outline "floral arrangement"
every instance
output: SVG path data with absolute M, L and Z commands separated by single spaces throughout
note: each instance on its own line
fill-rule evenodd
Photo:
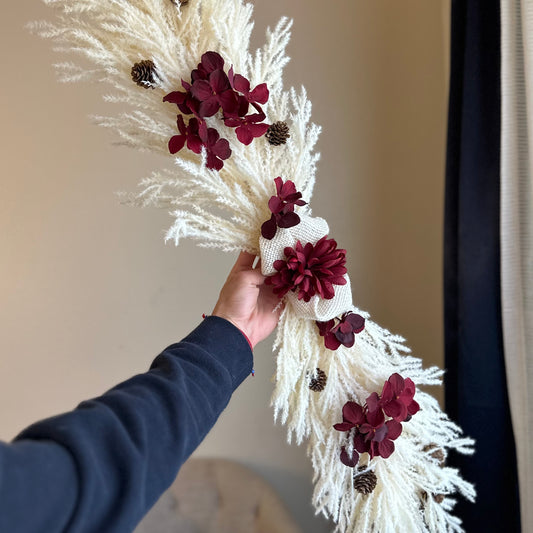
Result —
M 354 467 L 359 463 L 359 454 L 368 453 L 371 459 L 377 456 L 388 458 L 394 451 L 394 440 L 400 436 L 402 432 L 401 422 L 407 421 L 421 408 L 413 398 L 415 393 L 415 386 L 410 377 L 404 380 L 399 374 L 395 373 L 385 382 L 381 397 L 375 391 L 368 397 L 364 407 L 353 401 L 346 402 L 342 410 L 343 422 L 333 425 L 337 431 L 348 432 L 348 444 L 341 448 L 340 460 L 347 466 Z M 390 417 L 387 421 L 386 416 Z
M 128 199 L 131 205 L 160 207 L 169 210 L 174 220 L 166 236 L 177 244 L 184 237 L 195 239 L 200 245 L 233 252 L 243 250 L 261 256 L 262 270 L 273 290 L 285 303 L 274 346 L 277 356 L 277 369 L 272 401 L 275 417 L 287 426 L 288 441 L 307 442 L 307 451 L 315 471 L 313 501 L 316 510 L 334 521 L 341 533 L 461 532 L 461 521 L 452 514 L 456 492 L 473 501 L 475 488 L 444 462 L 449 451 L 472 454 L 472 443 L 421 387 L 441 384 L 442 369 L 423 368 L 421 360 L 410 355 L 402 338 L 383 329 L 353 305 L 344 249 L 338 247 L 325 220 L 311 216 L 310 205 L 319 155 L 313 150 L 321 128 L 311 122 L 311 105 L 304 90 L 284 89 L 283 74 L 291 23 L 283 17 L 273 30 L 268 29 L 265 45 L 253 54 L 249 50 L 253 7 L 242 0 L 44 0 L 56 10 L 56 21 L 32 24 L 34 31 L 55 41 L 60 50 L 80 54 L 94 64 L 92 70 L 68 61 L 56 66 L 63 81 L 97 80 L 113 88 L 113 93 L 104 97 L 129 108 L 117 116 L 95 117 L 96 123 L 114 130 L 128 147 L 173 156 L 173 168 L 157 170 L 141 181 L 141 192 Z
M 231 151 L 228 141 L 220 136 L 216 129 L 207 127 L 205 119 L 222 110 L 224 124 L 235 129 L 238 140 L 245 145 L 249 145 L 255 137 L 260 137 L 267 132 L 269 125 L 262 123 L 266 117 L 260 106 L 268 101 L 269 93 L 265 82 L 250 91 L 250 82 L 243 75 L 234 74 L 232 66 L 227 75 L 224 71 L 224 60 L 217 52 L 207 51 L 202 56 L 201 61 L 191 73 L 191 82 L 180 81 L 186 92 L 174 91 L 164 96 L 163 101 L 176 104 L 183 115 L 194 115 L 186 126 L 182 115 L 178 115 L 177 123 L 180 134 L 172 137 L 169 142 L 169 152 L 174 154 L 181 150 L 187 142 L 187 148 L 199 155 L 204 148 L 207 156 L 206 166 L 210 169 L 222 170 L 224 160 L 230 157 Z M 248 115 L 250 104 L 254 107 L 256 112 Z

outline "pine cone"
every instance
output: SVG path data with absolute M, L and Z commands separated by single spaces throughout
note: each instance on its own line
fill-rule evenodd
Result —
M 446 458 L 443 450 L 442 449 L 437 447 L 437 445 L 432 443 L 433 444 L 426 445 L 423 449 L 424 452 L 428 452 L 432 450 L 434 450 L 430 455 L 434 458 L 438 460 L 440 467 L 444 466 L 445 462 L 445 458 Z
M 153 89 L 155 88 L 154 83 L 154 79 L 155 65 L 152 60 L 143 60 L 139 62 L 134 64 L 131 70 L 131 76 L 133 81 L 138 85 L 144 88 L 149 89 L 147 88 Z
M 372 470 L 368 470 L 360 474 L 354 474 L 353 483 L 354 488 L 360 493 L 364 495 L 370 494 L 375 488 L 377 484 L 377 476 Z M 366 466 L 361 466 L 357 469 L 360 472 L 366 469 Z
M 268 129 L 265 136 L 270 144 L 277 146 L 286 143 L 286 139 L 290 137 L 289 128 L 285 121 L 279 121 L 272 124 Z
M 325 372 L 319 368 L 316 368 L 316 372 L 315 376 L 311 378 L 309 386 L 311 390 L 316 392 L 320 392 L 324 389 L 327 382 L 327 376 Z

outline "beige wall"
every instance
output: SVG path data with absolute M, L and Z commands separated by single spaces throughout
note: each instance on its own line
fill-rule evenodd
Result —
M 50 64 L 58 59 L 48 46 L 22 29 L 26 20 L 42 18 L 48 11 L 36 0 L 28 0 L 3 7 L 0 36 L 3 53 L 2 112 L 2 177 L 0 189 L 0 438 L 9 439 L 32 421 L 70 408 L 136 372 L 144 371 L 158 351 L 187 333 L 212 306 L 233 258 L 186 243 L 178 248 L 163 243 L 163 231 L 171 221 L 164 212 L 135 210 L 119 206 L 113 192 L 134 189 L 136 182 L 165 160 L 110 146 L 111 135 L 89 124 L 86 115 L 107 110 L 94 87 L 56 84 Z M 350 271 L 357 305 L 371 312 L 377 322 L 405 336 L 417 355 L 423 356 L 427 364 L 442 364 L 441 263 L 449 0 L 339 0 L 333 3 L 314 0 L 256 1 L 256 43 L 261 42 L 264 27 L 284 14 L 296 18 L 289 52 L 293 59 L 287 68 L 287 83 L 305 84 L 314 103 L 314 120 L 325 127 L 318 147 L 323 154 L 313 203 L 314 213 L 327 219 L 338 242 L 348 250 Z M 279 490 L 306 532 L 319 533 L 330 529 L 324 520 L 314 518 L 310 505 L 311 471 L 303 449 L 286 445 L 284 429 L 273 425 L 269 401 L 274 363 L 268 342 L 256 349 L 256 377 L 248 379 L 236 393 L 229 408 L 197 453 L 238 459 L 266 476 Z

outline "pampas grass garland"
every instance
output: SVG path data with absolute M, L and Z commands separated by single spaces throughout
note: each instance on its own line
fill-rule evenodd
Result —
M 184 238 L 194 238 L 200 246 L 259 254 L 260 226 L 271 217 L 267 202 L 275 192 L 273 179 L 279 176 L 293 181 L 307 203 L 311 201 L 319 155 L 314 150 L 321 128 L 311 122 L 311 105 L 304 88 L 286 90 L 283 85 L 283 69 L 289 59 L 284 52 L 290 37 L 291 21 L 283 17 L 275 28 L 267 30 L 265 45 L 253 54 L 249 51 L 253 6 L 240 0 L 191 0 L 185 3 L 160 0 L 42 0 L 56 11 L 55 22 L 37 22 L 30 25 L 31 30 L 55 42 L 55 50 L 78 55 L 78 60 L 55 64 L 61 82 L 96 81 L 108 88 L 103 98 L 130 110 L 114 116 L 93 116 L 96 123 L 117 132 L 120 144 L 169 156 L 167 142 L 176 132 L 176 107 L 161 100 L 165 94 L 181 89 L 181 79 L 187 79 L 205 51 L 216 50 L 233 69 L 249 79 L 252 87 L 266 82 L 271 95 L 264 109 L 267 123 L 286 122 L 291 132 L 284 145 L 272 146 L 265 137 L 255 139 L 248 147 L 238 142 L 234 133 L 216 115 L 205 120 L 230 142 L 232 154 L 220 172 L 206 168 L 206 153 L 198 155 L 184 149 L 175 156 L 173 168 L 157 170 L 140 182 L 140 192 L 122 198 L 130 205 L 168 209 L 175 218 L 165 237 L 177 244 Z M 435 367 L 423 369 L 421 360 L 411 356 L 402 338 L 379 327 L 361 309 L 349 308 L 367 319 L 364 331 L 356 335 L 354 347 L 328 351 L 313 319 L 300 318 L 288 304 L 281 316 L 274 348 L 277 353 L 277 372 L 272 402 L 275 418 L 287 426 L 289 442 L 305 443 L 314 471 L 313 503 L 317 511 L 336 522 L 336 531 L 345 533 L 432 532 L 462 532 L 460 520 L 452 515 L 456 492 L 473 501 L 475 494 L 473 486 L 462 479 L 458 471 L 445 465 L 432 453 L 436 448 L 446 454 L 451 450 L 470 455 L 474 443 L 441 410 L 436 400 L 418 387 L 441 385 L 443 371 Z M 362 494 L 353 487 L 354 470 L 338 460 L 347 435 L 332 428 L 342 418 L 342 406 L 349 400 L 363 404 L 371 392 L 379 392 L 393 372 L 412 379 L 417 387 L 416 399 L 421 408 L 404 427 L 390 458 L 375 457 L 367 466 L 377 476 L 377 485 L 370 494 Z M 152 91 L 135 84 L 130 76 L 133 64 L 143 61 L 153 62 Z M 318 367 L 328 376 L 324 387 L 318 394 L 308 386 Z M 299 208 L 299 215 L 311 215 L 309 205 Z M 440 503 L 430 495 L 445 495 Z

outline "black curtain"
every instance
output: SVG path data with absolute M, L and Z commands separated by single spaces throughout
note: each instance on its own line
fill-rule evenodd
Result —
M 500 195 L 500 17 L 499 0 L 452 0 L 451 68 L 449 106 L 446 183 L 444 268 L 446 399 L 446 409 L 451 418 L 458 422 L 466 434 L 476 439 L 476 454 L 472 456 L 452 456 L 449 463 L 460 468 L 465 478 L 475 484 L 478 494 L 477 502 L 473 505 L 461 499 L 456 509 L 467 533 L 520 532 L 520 518 L 515 447 L 510 415 L 506 384 L 502 335 L 500 289 L 500 237 L 499 233 Z

